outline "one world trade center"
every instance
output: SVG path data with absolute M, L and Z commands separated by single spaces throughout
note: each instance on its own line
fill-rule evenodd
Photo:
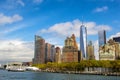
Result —
M 80 27 L 80 48 L 82 55 L 82 59 L 85 60 L 87 59 L 87 50 L 86 52 L 87 48 L 86 50 L 87 44 L 87 31 L 86 27 L 82 24 Z

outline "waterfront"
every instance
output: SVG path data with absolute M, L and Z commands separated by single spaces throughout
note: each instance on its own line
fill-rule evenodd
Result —
M 0 80 L 120 80 L 120 76 L 111 76 L 97 75 L 85 75 L 81 74 L 83 75 L 79 74 L 69 74 L 55 73 L 40 72 L 9 72 L 5 70 L 0 70 Z

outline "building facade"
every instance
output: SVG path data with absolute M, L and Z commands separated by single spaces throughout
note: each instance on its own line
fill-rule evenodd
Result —
M 115 47 L 115 58 L 116 60 L 120 60 L 120 43 L 115 41 L 111 39 L 107 42 L 111 45 L 114 45 Z
M 46 43 L 45 46 L 45 63 L 50 62 L 54 62 L 55 60 L 55 46 L 48 43 Z
M 78 47 L 76 41 L 75 36 L 73 33 L 72 36 L 69 38 L 68 36 L 67 38 L 64 43 L 65 43 L 65 46 L 63 47 L 62 54 L 62 62 L 78 62 Z
M 120 58 L 120 43 L 113 41 L 115 40 L 110 39 L 107 44 L 106 44 L 102 46 L 100 46 L 99 53 L 99 59 L 102 60 L 119 60 Z
M 104 30 L 100 30 L 98 31 L 99 43 L 99 47 L 105 45 L 106 43 L 106 31 Z
M 87 59 L 87 50 L 86 52 L 87 48 L 86 50 L 87 44 L 87 28 L 83 25 L 81 25 L 80 30 L 80 50 L 82 54 L 82 59 L 85 60 Z
M 50 62 L 52 62 L 51 57 L 51 44 L 47 43 L 45 45 L 45 63 Z
M 56 50 L 55 52 L 56 48 L 55 50 L 55 45 L 51 45 L 51 58 L 52 62 L 55 62 L 55 56 Z
M 35 51 L 33 60 L 33 64 L 41 64 L 45 63 L 45 41 L 42 37 L 35 35 L 35 50 L 33 51 Z
M 92 41 L 90 41 L 87 46 L 87 53 L 88 57 L 87 55 L 87 60 L 95 60 L 94 51 L 94 46 L 92 45 Z
M 56 52 L 55 45 L 53 45 L 49 43 L 45 43 L 45 40 L 40 36 L 35 35 L 35 51 L 34 49 L 35 54 L 34 52 L 33 64 L 43 64 L 49 62 L 55 62 L 55 58 Z
M 61 63 L 61 49 L 58 47 L 54 48 L 56 49 L 55 58 L 55 62 L 57 63 Z
M 115 43 L 115 52 L 116 54 L 115 53 L 116 60 L 120 60 L 120 43 Z

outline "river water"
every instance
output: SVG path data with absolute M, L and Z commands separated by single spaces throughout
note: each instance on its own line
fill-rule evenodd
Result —
M 9 72 L 5 70 L 0 70 L 0 80 L 120 80 L 120 76 L 110 76 L 96 75 L 90 75 L 76 74 L 67 74 L 57 73 L 53 73 L 39 72 Z

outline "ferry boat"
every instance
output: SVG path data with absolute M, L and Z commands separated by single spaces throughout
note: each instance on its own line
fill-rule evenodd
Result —
M 7 63 L 6 70 L 16 72 L 21 72 L 25 71 L 24 65 L 23 67 L 21 62 L 13 62 L 8 64 Z

